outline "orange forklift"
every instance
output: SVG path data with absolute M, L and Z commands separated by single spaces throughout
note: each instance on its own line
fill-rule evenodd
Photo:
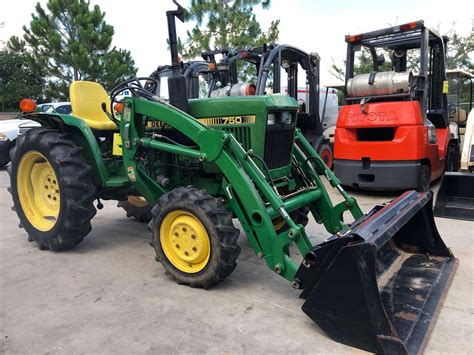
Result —
M 448 86 L 445 63 L 445 47 L 447 39 L 424 26 L 423 20 L 361 34 L 346 36 L 347 48 L 346 76 L 345 80 L 346 100 L 345 105 L 340 110 L 336 127 L 334 153 L 334 170 L 343 185 L 368 190 L 397 190 L 416 189 L 420 191 L 427 191 L 431 182 L 441 177 L 446 167 L 458 166 L 453 160 L 459 160 L 459 142 L 449 124 L 447 97 Z M 354 75 L 355 54 L 364 49 L 370 53 L 373 63 L 373 72 L 365 74 Z M 384 52 L 390 54 L 392 70 L 387 72 L 378 70 L 385 62 Z

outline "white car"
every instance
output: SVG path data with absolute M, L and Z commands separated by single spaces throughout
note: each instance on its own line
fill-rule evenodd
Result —
M 10 161 L 9 152 L 15 144 L 17 136 L 32 128 L 41 126 L 40 124 L 34 121 L 26 119 L 13 119 L 11 120 L 0 121 L 0 167 L 4 167 Z M 70 102 L 60 102 L 58 103 L 46 103 L 38 105 L 36 109 L 36 112 L 50 113 L 71 114 L 72 111 Z
M 7 165 L 10 160 L 9 153 L 10 149 L 14 146 L 16 142 L 16 138 L 27 130 L 41 125 L 39 123 L 28 119 L 12 119 L 10 120 L 6 120 L 0 121 L 0 167 Z

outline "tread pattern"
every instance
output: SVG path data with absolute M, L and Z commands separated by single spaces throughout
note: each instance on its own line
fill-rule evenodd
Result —
M 61 133 L 56 130 L 43 128 L 29 130 L 18 138 L 16 146 L 10 151 L 10 155 L 12 163 L 9 170 L 11 181 L 10 191 L 14 202 L 14 207 L 20 219 L 20 224 L 28 233 L 28 240 L 37 242 L 41 251 L 46 249 L 57 251 L 69 249 L 79 244 L 91 229 L 90 221 L 97 212 L 93 204 L 96 194 L 96 190 L 90 179 L 91 168 L 87 165 L 82 155 L 82 149 L 74 144 L 69 134 Z M 57 222 L 53 229 L 47 232 L 43 232 L 36 229 L 29 223 L 20 204 L 16 184 L 16 175 L 19 162 L 22 156 L 27 152 L 35 149 L 45 155 L 54 167 L 60 186 L 61 207 Z
M 228 277 L 236 267 L 236 260 L 241 251 L 237 243 L 240 232 L 232 223 L 232 213 L 227 210 L 219 199 L 209 195 L 203 190 L 191 186 L 175 188 L 161 197 L 156 205 L 152 209 L 152 220 L 149 224 L 149 228 L 152 233 L 152 238 L 150 245 L 155 249 L 157 261 L 163 264 L 166 270 L 178 283 L 190 285 L 192 287 L 199 287 L 208 288 Z M 175 268 L 168 260 L 164 254 L 160 244 L 159 231 L 162 219 L 172 210 L 183 208 L 183 206 L 198 217 L 205 226 L 211 240 L 211 256 L 208 265 L 200 272 L 193 274 L 186 274 Z

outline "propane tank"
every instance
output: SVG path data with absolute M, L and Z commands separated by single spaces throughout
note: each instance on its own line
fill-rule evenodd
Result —
M 231 89 L 230 85 L 227 85 L 227 86 L 217 89 L 213 90 L 210 95 L 210 97 L 224 97 L 229 96 L 230 90 Z
M 230 96 L 248 96 L 255 95 L 256 89 L 255 85 L 254 85 L 250 83 L 241 83 L 233 85 L 230 91 Z
M 237 96 L 244 96 L 255 95 L 256 89 L 255 85 L 254 85 L 250 83 L 237 83 L 239 84 L 231 85 L 233 86 L 228 85 L 222 88 L 217 89 L 212 91 L 210 96 L 213 97 Z
M 390 71 L 388 72 L 375 72 L 368 74 L 364 74 L 358 75 L 348 80 L 347 85 L 347 93 L 348 97 L 362 97 L 409 93 L 411 89 L 413 76 L 411 71 L 398 72 Z

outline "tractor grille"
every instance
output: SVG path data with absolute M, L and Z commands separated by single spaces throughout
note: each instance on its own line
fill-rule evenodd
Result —
M 234 136 L 246 151 L 250 149 L 251 149 L 250 127 L 236 127 L 228 128 L 226 127 L 222 129 L 226 132 L 233 134 Z
M 267 129 L 265 139 L 264 160 L 269 169 L 274 169 L 289 165 L 291 161 L 294 135 L 294 125 L 292 125 L 283 129 L 279 127 L 276 129 Z

